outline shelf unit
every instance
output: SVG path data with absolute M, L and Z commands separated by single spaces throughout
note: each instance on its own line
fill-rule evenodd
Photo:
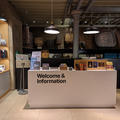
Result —
M 73 53 L 73 50 L 71 49 L 48 49 L 49 53 Z M 24 55 L 25 54 L 32 53 L 34 51 L 40 51 L 45 50 L 47 49 L 43 49 L 29 48 L 23 48 Z
M 7 58 L 0 58 L 0 65 L 3 64 L 1 65 L 5 65 L 5 71 L 8 71 L 10 69 L 9 66 L 9 49 L 8 36 L 8 23 L 6 22 L 0 21 L 0 33 L 2 37 L 2 39 L 6 40 L 6 45 L 4 46 L 0 45 L 0 49 L 3 49 L 7 51 Z
M 6 45 L 4 46 L 0 45 L 0 50 L 6 50 L 7 52 L 7 54 L 5 58 L 0 58 L 0 65 L 5 65 L 5 71 L 1 72 L 0 73 L 0 98 L 6 94 L 10 89 L 10 72 L 9 57 L 9 42 L 8 38 L 9 40 L 8 31 L 8 23 L 6 22 L 0 21 L 0 30 L 1 38 L 5 40 L 6 41 Z

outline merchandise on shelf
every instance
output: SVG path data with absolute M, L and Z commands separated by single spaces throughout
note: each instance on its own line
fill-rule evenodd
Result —
M 113 67 L 113 63 L 111 62 L 106 62 L 106 69 L 109 70 L 113 70 L 114 68 Z
M 41 57 L 44 58 L 49 58 L 49 51 L 47 50 L 42 50 L 42 54 Z
M 106 60 L 93 60 L 90 59 L 86 60 L 75 60 L 74 62 L 74 66 L 75 70 L 106 70 L 107 69 L 107 65 L 106 67 L 108 61 Z M 113 66 L 110 66 L 110 70 L 112 67 Z M 111 62 L 111 64 L 112 64 L 112 63 Z
M 73 54 L 71 53 L 64 53 L 63 56 L 65 58 L 73 58 Z
M 2 35 L 0 33 L 0 46 L 6 46 L 6 40 L 2 39 Z
M 0 65 L 0 72 L 6 71 L 5 70 L 5 65 Z
M 41 62 L 41 51 L 33 51 L 32 54 L 31 60 L 31 64 L 30 69 L 33 70 L 40 70 Z
M 40 70 L 40 61 L 37 61 L 37 58 L 31 57 L 31 62 L 30 69 L 33 70 Z
M 104 56 L 104 58 L 112 59 L 116 59 L 117 57 L 117 53 L 105 53 Z
M 55 54 L 54 53 L 53 58 L 62 58 L 62 54 Z
M 81 64 L 77 63 L 76 66 L 76 70 L 86 70 L 86 64 L 84 63 L 79 63 Z
M 65 63 L 61 63 L 59 67 L 60 67 L 60 70 L 67 70 L 67 64 Z
M 49 70 L 49 63 L 43 63 L 42 65 L 42 69 L 45 70 Z
M 42 37 L 36 37 L 34 40 L 34 42 L 38 49 L 41 49 L 43 45 L 43 41 L 44 41 Z
M 2 39 L 0 39 L 0 45 L 2 46 L 6 46 L 6 40 Z
M 3 49 L 0 49 L 0 58 L 7 58 L 7 50 Z

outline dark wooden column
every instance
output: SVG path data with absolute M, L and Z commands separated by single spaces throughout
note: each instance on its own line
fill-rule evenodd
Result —
M 74 34 L 73 47 L 73 58 L 78 58 L 79 42 L 79 20 L 80 14 L 75 14 L 73 15 L 74 21 L 74 27 L 73 31 L 74 29 Z

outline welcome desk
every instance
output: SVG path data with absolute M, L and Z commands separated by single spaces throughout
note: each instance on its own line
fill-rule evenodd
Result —
M 67 71 L 53 70 L 55 71 L 49 70 L 48 71 L 42 70 L 29 70 L 28 73 L 28 102 L 30 106 L 30 108 L 51 108 L 70 107 L 113 107 L 116 103 L 116 87 L 117 73 L 115 70 L 111 71 Z

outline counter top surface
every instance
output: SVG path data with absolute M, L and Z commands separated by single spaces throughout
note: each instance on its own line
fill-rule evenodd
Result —
M 102 71 L 106 72 L 117 71 L 115 70 L 87 70 L 83 71 L 77 70 L 28 70 L 30 71 L 34 71 L 32 72 L 37 71 L 41 71 L 39 72 L 44 71 L 48 71 L 48 72 L 52 71 L 57 72 L 55 71 L 60 71 L 64 72 L 62 71 L 67 72 L 65 71 L 70 72 L 90 72 L 88 71 L 92 72 L 90 71 L 95 72 L 101 71 L 102 73 Z

